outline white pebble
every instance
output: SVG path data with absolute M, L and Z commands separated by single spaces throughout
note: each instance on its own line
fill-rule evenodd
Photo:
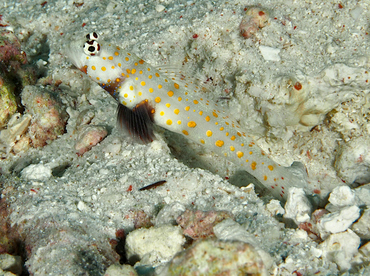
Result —
M 351 266 L 350 262 L 353 256 L 358 252 L 358 248 L 360 244 L 360 239 L 354 232 L 349 229 L 345 232 L 338 233 L 330 235 L 326 240 L 319 245 L 319 247 L 323 252 L 323 257 L 328 259 L 326 261 L 332 261 L 336 263 L 341 271 L 348 270 Z
M 28 180 L 32 180 L 43 181 L 48 180 L 52 175 L 52 169 L 42 164 L 32 164 L 22 170 L 21 173 L 22 177 Z
M 285 211 L 282 207 L 279 200 L 272 199 L 266 206 L 266 209 L 270 214 L 274 216 L 274 215 L 278 215 L 278 214 L 282 215 L 286 212 Z
M 348 229 L 352 224 L 355 221 L 359 218 L 360 214 L 360 209 L 356 206 L 351 206 L 343 209 L 342 210 L 327 214 L 322 216 L 318 223 L 318 228 L 321 234 L 321 238 L 325 238 L 329 233 L 337 233 L 342 232 Z
M 90 209 L 83 201 L 79 201 L 77 205 L 77 209 L 81 211 L 86 211 L 84 212 L 89 211 L 90 211 Z
M 292 219 L 298 226 L 301 223 L 306 222 L 310 220 L 311 209 L 311 205 L 307 198 L 303 189 L 301 188 L 296 188 L 294 187 L 290 189 L 289 188 L 287 201 L 285 205 L 285 212 L 284 217 Z
M 128 259 L 134 256 L 136 256 L 141 259 L 145 258 L 145 263 L 142 259 L 141 265 L 149 265 L 156 266 L 163 262 L 167 262 L 178 252 L 182 250 L 182 246 L 185 242 L 185 238 L 182 234 L 181 227 L 177 226 L 167 225 L 166 226 L 154 227 L 148 229 L 142 228 L 133 231 L 128 234 L 126 241 L 126 254 Z
M 366 209 L 360 218 L 357 222 L 353 224 L 352 229 L 353 231 L 363 239 L 370 239 L 370 209 Z
M 156 5 L 156 11 L 159 12 L 163 12 L 161 11 L 165 10 L 165 6 L 164 6 L 160 4 Z
M 334 205 L 339 207 L 344 206 L 352 205 L 354 202 L 355 198 L 355 194 L 351 189 L 350 187 L 346 186 L 341 186 L 334 188 L 329 197 L 329 202 Z
M 279 57 L 280 49 L 267 46 L 265 46 L 261 45 L 260 47 L 259 45 L 259 49 L 263 57 L 266 61 L 280 61 L 280 55 Z

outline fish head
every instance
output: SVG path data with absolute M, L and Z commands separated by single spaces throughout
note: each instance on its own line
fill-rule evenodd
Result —
M 104 87 L 112 83 L 122 82 L 126 76 L 121 67 L 122 63 L 119 58 L 121 49 L 99 39 L 99 37 L 95 32 L 87 35 L 85 38 L 74 41 L 70 44 L 66 53 L 70 60 L 79 70 L 83 72 L 100 85 Z

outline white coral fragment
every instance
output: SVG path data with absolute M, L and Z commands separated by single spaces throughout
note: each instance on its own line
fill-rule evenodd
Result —
M 345 231 L 351 226 L 353 222 L 357 220 L 360 216 L 360 209 L 356 206 L 351 206 L 342 209 L 342 210 L 324 215 L 318 222 L 318 227 L 322 238 L 325 238 L 327 234 L 325 233 L 337 233 Z
M 287 201 L 285 205 L 285 212 L 284 217 L 292 219 L 298 226 L 301 223 L 309 221 L 312 207 L 305 194 L 304 190 L 301 188 L 294 188 L 294 187 L 288 190 L 288 197 Z
M 33 164 L 31 165 L 30 165 L 21 171 L 21 173 L 22 177 L 28 180 L 31 180 L 44 181 L 52 177 L 52 172 L 51 168 L 42 164 Z
M 318 246 L 323 252 L 323 257 L 327 258 L 328 261 L 332 261 L 336 263 L 341 271 L 348 270 L 351 266 L 350 262 L 352 258 L 358 251 L 360 243 L 360 239 L 352 230 L 346 230 L 348 231 L 330 235 L 328 239 L 327 239 Z

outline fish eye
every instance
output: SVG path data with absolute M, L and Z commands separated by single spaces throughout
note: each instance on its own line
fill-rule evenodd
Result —
M 87 40 L 97 40 L 98 38 L 98 36 L 96 32 L 94 32 L 87 34 L 86 37 Z
M 94 56 L 99 53 L 100 49 L 100 46 L 98 42 L 94 40 L 88 40 L 90 41 L 86 41 L 83 47 L 84 51 L 85 54 L 89 56 Z

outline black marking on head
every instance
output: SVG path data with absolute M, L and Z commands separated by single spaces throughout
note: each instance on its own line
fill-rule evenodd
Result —
M 85 54 L 89 56 L 93 56 L 99 53 L 100 49 L 100 46 L 98 42 L 94 40 L 88 40 L 90 41 L 86 41 L 83 47 L 84 49 Z
M 144 100 L 131 110 L 127 107 L 119 103 L 117 111 L 117 120 L 119 127 L 127 129 L 133 138 L 140 138 L 141 142 L 147 143 L 152 142 L 155 137 L 153 131 L 154 120 L 152 110 L 153 109 L 149 104 L 147 100 Z
M 98 38 L 98 36 L 96 32 L 94 32 L 87 34 L 86 37 L 87 40 L 97 40 Z

